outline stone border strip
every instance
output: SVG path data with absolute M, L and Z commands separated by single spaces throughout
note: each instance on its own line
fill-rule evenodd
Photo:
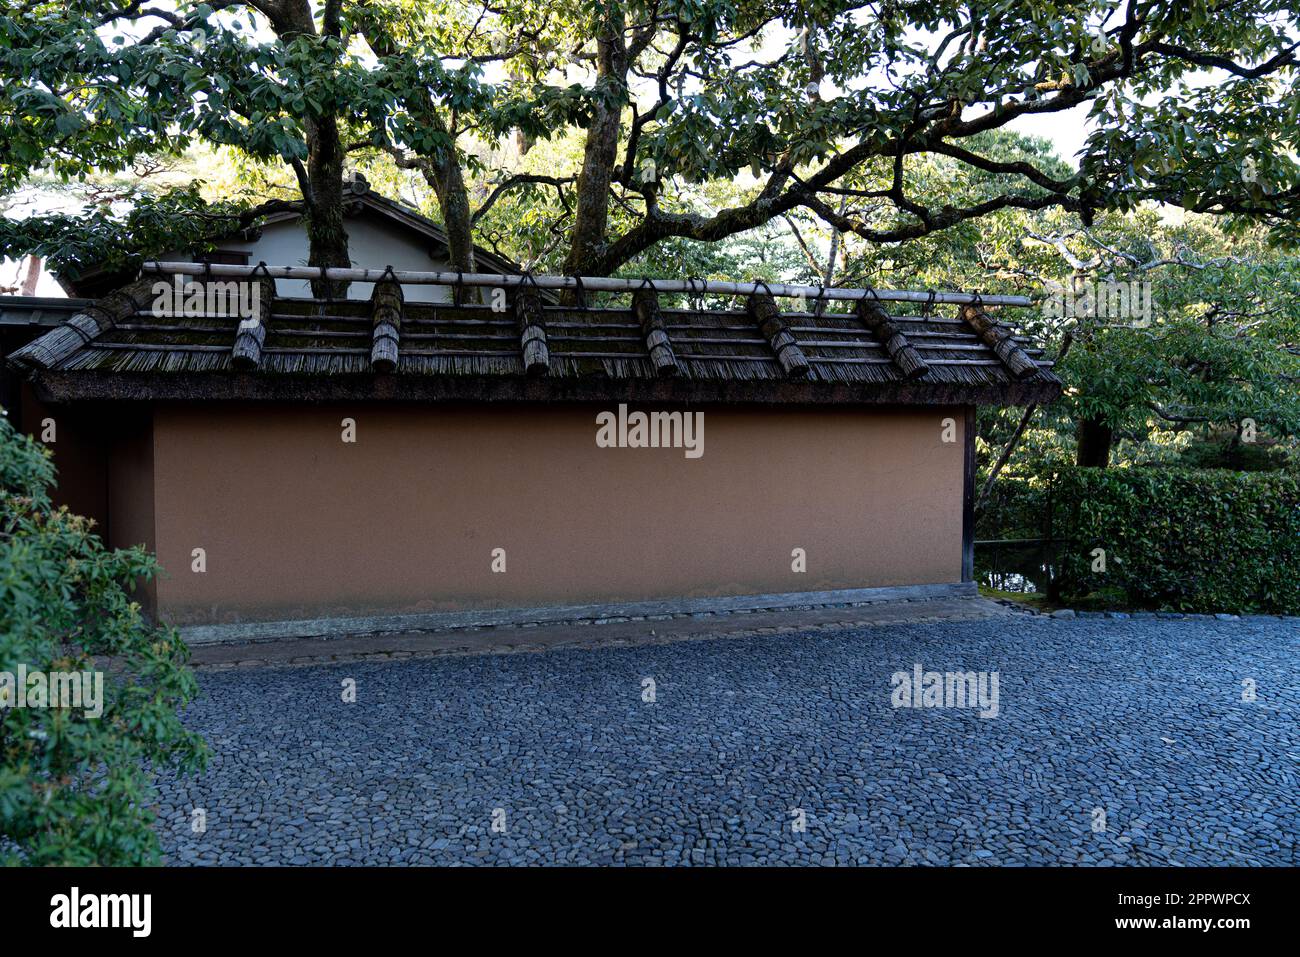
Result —
M 867 605 L 888 601 L 923 601 L 944 598 L 977 598 L 979 590 L 973 582 L 944 584 L 836 590 L 690 599 L 671 599 L 624 603 L 447 612 L 404 615 L 298 620 L 180 627 L 182 638 L 192 646 L 219 643 L 250 643 L 299 638 L 330 638 L 416 632 L 429 633 L 487 627 L 528 627 L 546 624 L 579 625 L 751 612 L 792 611 Z
M 903 601 L 883 601 L 859 605 L 826 605 L 815 609 L 710 613 L 681 613 L 577 625 L 561 623 L 449 630 L 439 633 L 417 632 L 347 638 L 314 638 L 242 644 L 212 644 L 195 646 L 192 666 L 201 671 L 282 667 L 582 649 L 591 650 L 705 640 L 819 632 L 890 625 L 997 618 L 1015 615 L 1016 610 L 977 596 Z
M 1264 614 L 1201 613 L 1161 611 L 1148 611 L 1078 610 L 1066 608 L 1046 611 L 1009 599 L 999 598 L 990 600 L 1021 612 L 1034 616 L 1059 620 L 1084 619 L 1137 620 L 1235 621 L 1264 623 L 1293 622 L 1300 623 L 1300 616 Z

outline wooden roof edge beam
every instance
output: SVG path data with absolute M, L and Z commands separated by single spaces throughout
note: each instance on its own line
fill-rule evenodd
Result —
M 1015 341 L 1010 331 L 987 314 L 979 305 L 971 304 L 960 307 L 960 317 L 971 326 L 979 337 L 998 357 L 1016 379 L 1025 379 L 1037 373 L 1040 368 Z
M 652 363 L 659 377 L 668 377 L 677 375 L 680 371 L 670 338 L 659 307 L 657 294 L 648 288 L 634 292 L 632 300 L 633 312 L 640 325 Z
M 373 326 L 371 357 L 372 368 L 377 372 L 386 373 L 395 371 L 398 364 L 400 345 L 400 332 L 404 309 L 404 297 L 400 284 L 389 278 L 375 283 L 371 299 L 371 315 Z
M 267 329 L 273 313 L 273 307 L 276 291 L 275 281 L 268 277 L 259 277 L 257 315 L 242 319 L 238 325 L 231 355 L 231 361 L 234 368 L 244 370 L 256 369 L 260 365 Z
M 160 280 L 155 277 L 138 280 L 83 308 L 62 323 L 17 351 L 13 358 L 19 363 L 44 369 L 52 369 L 97 337 L 113 328 L 117 323 L 142 311 L 150 311 L 155 298 L 153 288 Z
M 856 311 L 858 318 L 883 346 L 887 354 L 907 379 L 915 379 L 925 375 L 930 371 L 930 367 L 900 328 L 878 303 L 872 300 L 863 299 L 858 301 Z
M 776 305 L 774 298 L 770 293 L 754 292 L 747 300 L 747 310 L 770 345 L 787 376 L 793 378 L 805 377 L 810 371 L 809 362 Z
M 516 321 L 519 331 L 525 373 L 529 375 L 546 375 L 549 371 L 549 351 L 546 334 L 543 308 L 540 297 L 533 288 L 520 288 L 513 304 Z

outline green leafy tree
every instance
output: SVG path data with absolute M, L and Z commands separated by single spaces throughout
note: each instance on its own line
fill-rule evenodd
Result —
M 141 549 L 106 550 L 86 519 L 52 507 L 47 493 L 55 475 L 48 453 L 30 438 L 17 435 L 6 418 L 0 418 L 0 671 L 16 677 L 20 664 L 33 673 L 104 670 L 102 714 L 61 707 L 16 707 L 16 697 L 0 710 L 0 861 L 11 864 L 125 865 L 158 863 L 159 843 L 153 827 L 151 771 L 164 765 L 197 770 L 207 758 L 203 740 L 182 726 L 176 710 L 194 697 L 197 683 L 185 664 L 189 653 L 175 631 L 148 625 L 129 593 L 137 583 L 157 573 L 156 562 Z
M 1295 345 L 1300 338 L 1300 259 L 1269 245 L 1258 231 L 1229 234 L 1207 217 L 1188 216 L 1181 222 L 1168 221 L 1152 209 L 1125 215 L 1108 214 L 1091 229 L 1072 227 L 1060 220 L 1022 224 L 1021 241 L 1001 252 L 1003 266 L 1013 267 L 1041 289 L 1051 284 L 1070 297 L 1056 315 L 1029 314 L 1026 323 L 1038 337 L 1052 343 L 1067 388 L 1064 400 L 1051 411 L 1059 425 L 1074 432 L 1076 461 L 1082 465 L 1107 466 L 1117 442 L 1162 441 L 1170 433 L 1228 437 L 1230 449 L 1260 439 L 1275 441 L 1300 434 L 1300 362 Z M 1121 290 L 1132 299 L 1129 315 L 1107 314 L 1106 290 Z
M 1225 217 L 1231 225 L 1262 222 L 1280 236 L 1295 236 L 1300 188 L 1300 97 L 1296 84 L 1297 12 L 1281 0 L 1054 3 L 1014 0 L 993 3 L 742 0 L 583 0 L 564 7 L 532 0 L 417 2 L 413 0 L 182 0 L 173 10 L 135 3 L 109 7 L 84 0 L 9 2 L 0 10 L 0 189 L 15 187 L 37 170 L 75 177 L 205 141 L 292 169 L 311 240 L 313 265 L 347 262 L 341 186 L 347 161 L 381 157 L 423 178 L 436 197 L 457 268 L 470 268 L 483 209 L 515 191 L 554 190 L 558 212 L 550 227 L 569 273 L 612 274 L 662 242 L 718 242 L 797 212 L 882 249 L 960 228 L 1005 210 L 1070 212 L 1089 227 L 1098 213 L 1158 202 Z M 1075 169 L 1040 155 L 1006 159 L 981 151 L 978 138 L 1024 118 L 1050 115 L 1085 108 L 1096 126 Z M 999 174 L 999 189 L 969 203 L 928 194 L 923 178 L 940 156 L 963 169 Z M 516 154 L 542 139 L 579 138 L 572 166 L 523 170 Z M 701 207 L 699 186 L 749 175 L 743 197 L 722 208 Z M 0 250 L 24 253 L 21 242 L 0 238 Z M 509 137 L 520 146 L 513 152 L 496 148 Z

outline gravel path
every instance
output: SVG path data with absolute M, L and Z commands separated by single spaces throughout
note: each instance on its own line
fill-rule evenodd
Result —
M 926 623 L 633 647 L 202 673 L 203 696 L 185 716 L 212 744 L 213 762 L 201 778 L 161 780 L 160 830 L 169 863 L 420 864 L 585 863 L 622 864 L 1296 864 L 1300 811 L 1300 625 L 1292 621 L 1053 620 L 1020 616 L 999 620 Z M 891 675 L 922 670 L 998 673 L 998 715 L 957 707 L 893 708 Z M 207 832 L 192 834 L 193 808 L 205 809 Z M 355 681 L 356 703 L 341 700 L 348 679 Z M 1242 701 L 1248 678 L 1257 700 Z

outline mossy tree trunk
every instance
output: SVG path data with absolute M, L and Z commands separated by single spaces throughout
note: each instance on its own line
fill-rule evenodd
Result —
M 307 122 L 309 155 L 308 162 L 308 188 L 311 194 L 306 205 L 306 227 L 309 243 L 308 264 L 315 267 L 349 267 L 351 263 L 344 217 L 343 175 L 345 154 L 340 137 L 337 121 L 333 116 Z M 324 280 L 312 280 L 312 293 L 319 298 L 344 298 L 350 283 Z

